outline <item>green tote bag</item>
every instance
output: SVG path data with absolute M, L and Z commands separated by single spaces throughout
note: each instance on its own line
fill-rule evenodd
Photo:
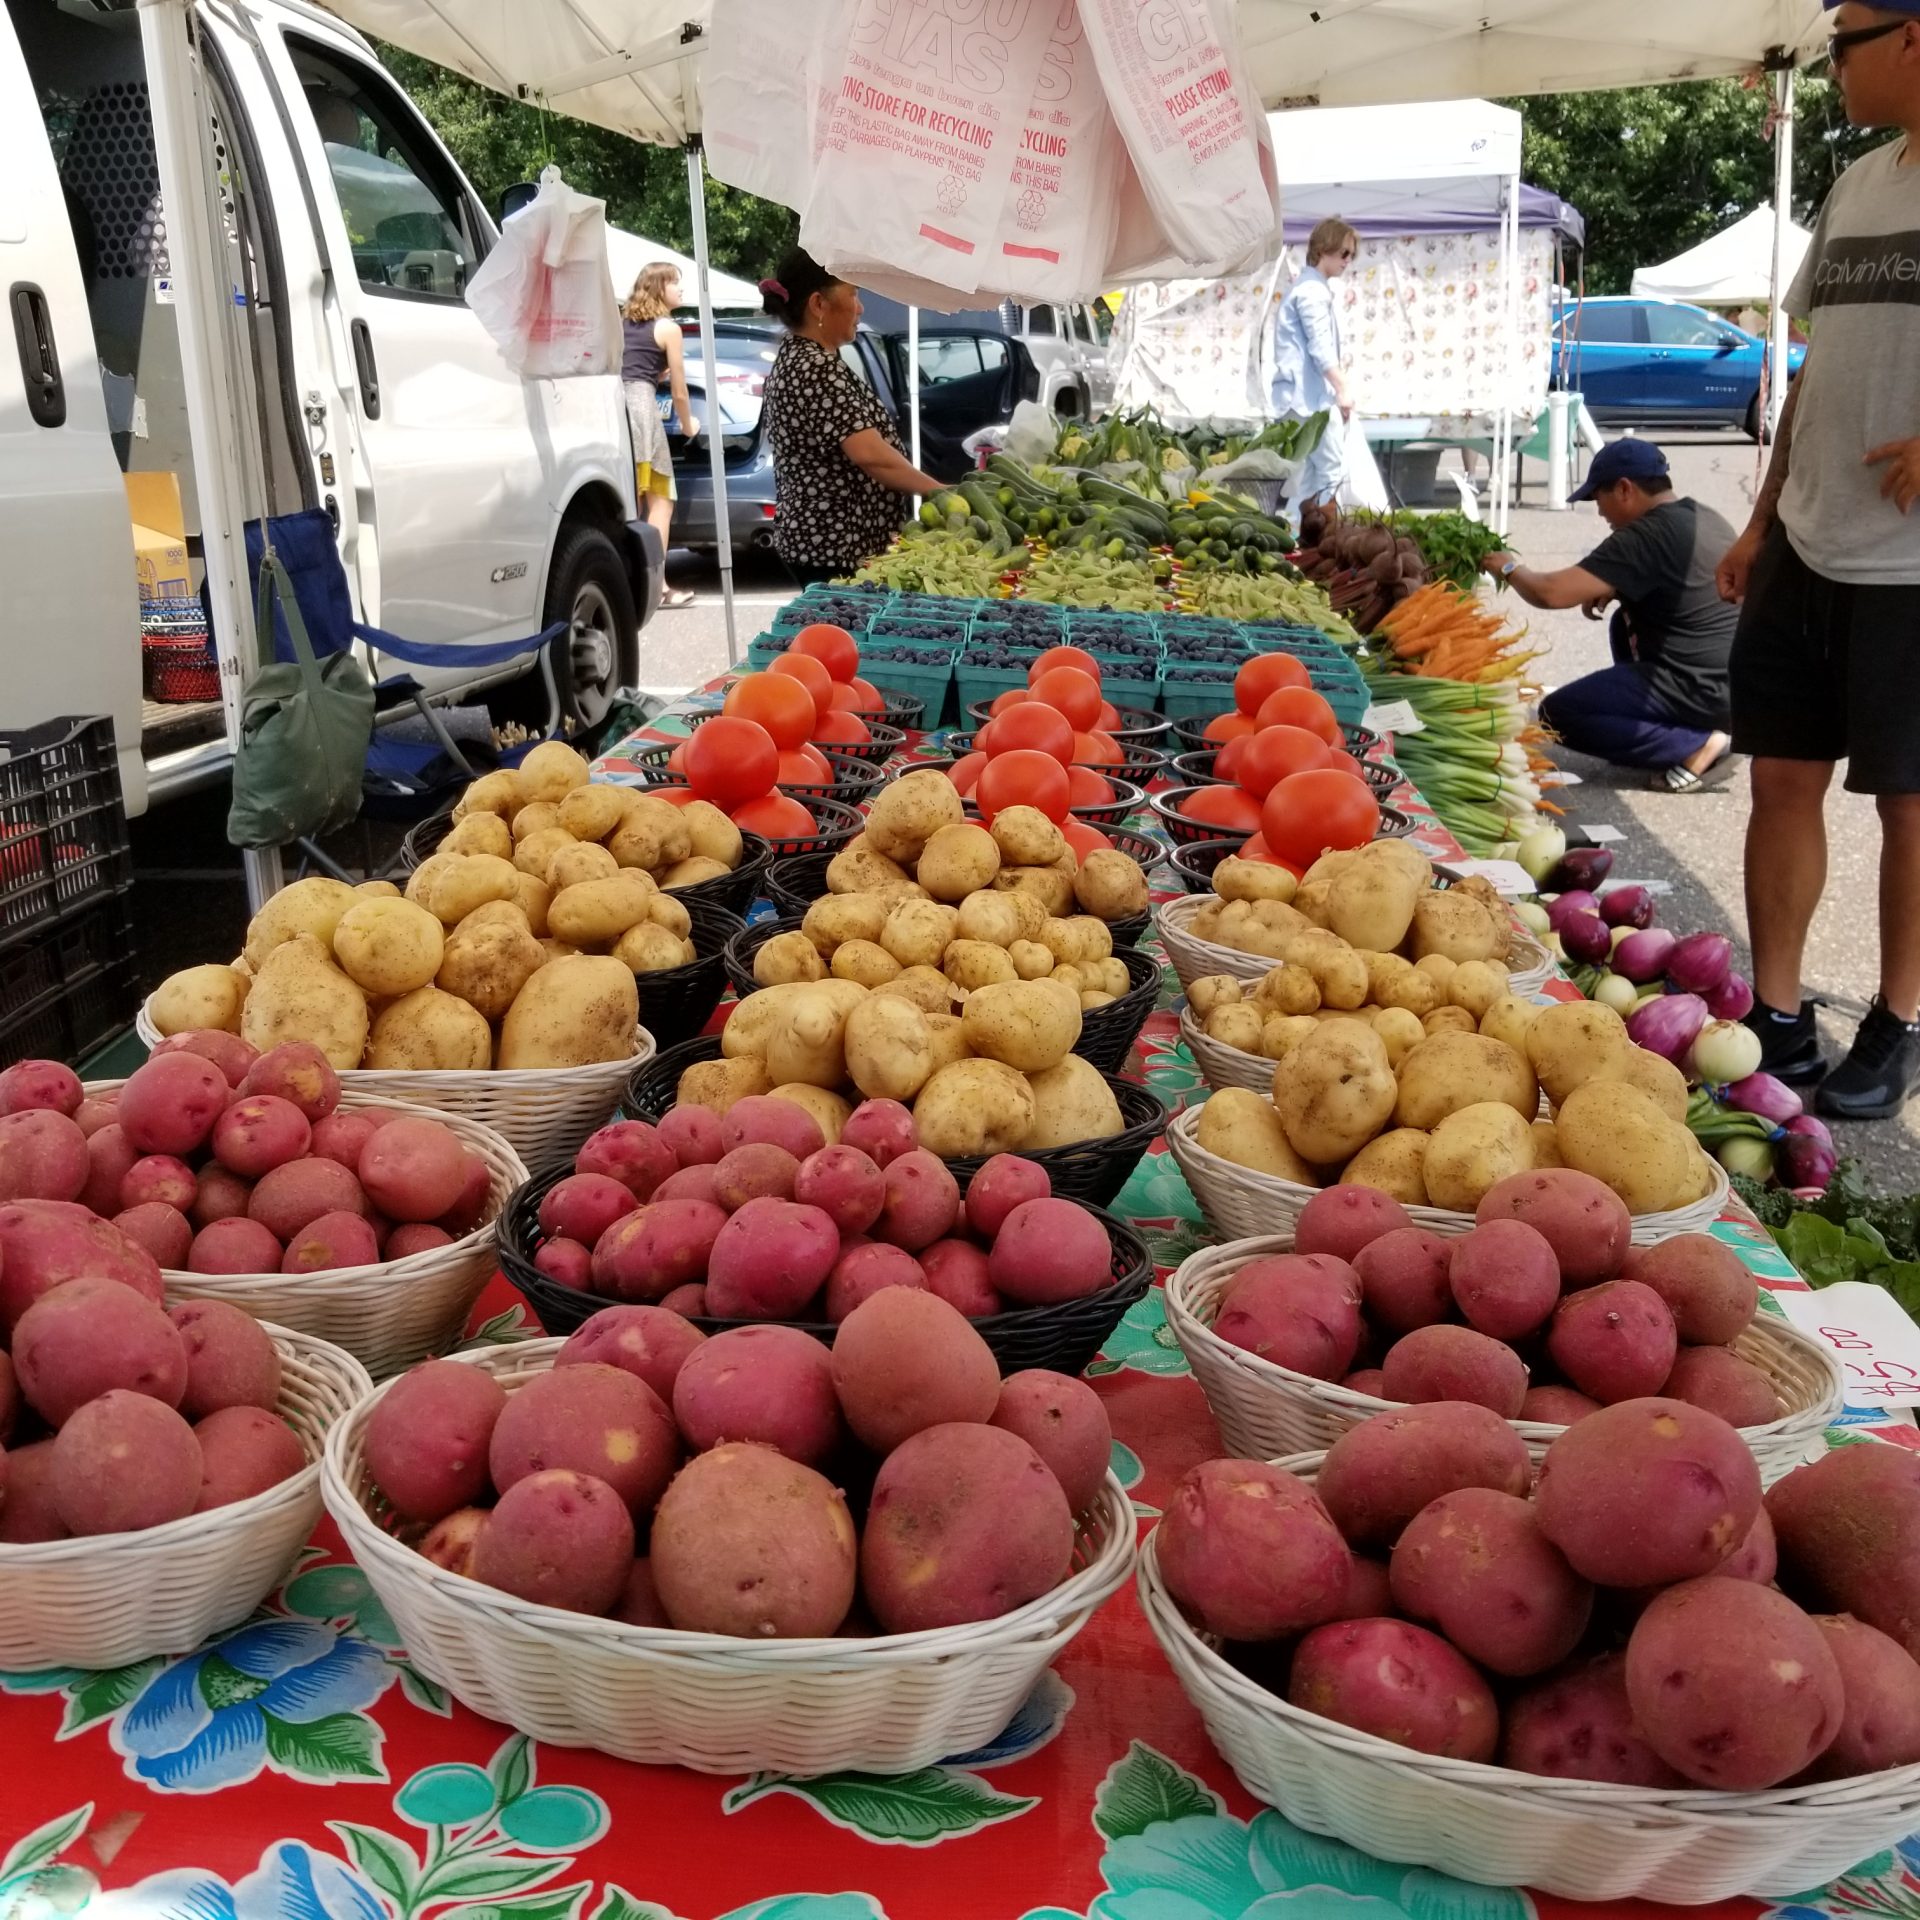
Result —
M 252 849 L 275 847 L 351 824 L 359 812 L 366 757 L 375 715 L 375 692 L 368 675 L 350 650 L 317 661 L 287 572 L 271 545 L 261 558 L 256 625 L 264 659 L 243 697 L 240 741 L 235 758 L 227 837 L 234 846 Z M 296 657 L 290 664 L 270 659 L 276 598 L 283 613 Z

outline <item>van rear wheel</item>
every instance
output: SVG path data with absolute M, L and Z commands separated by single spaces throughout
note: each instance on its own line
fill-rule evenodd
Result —
M 639 621 L 624 563 L 612 539 L 597 525 L 577 523 L 561 530 L 551 573 L 542 624 L 568 623 L 568 632 L 555 642 L 555 667 L 564 718 L 585 731 L 596 727 L 605 719 L 618 689 L 637 681 Z

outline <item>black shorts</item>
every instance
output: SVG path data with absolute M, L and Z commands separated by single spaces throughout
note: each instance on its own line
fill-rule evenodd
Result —
M 1867 585 L 1832 581 L 1808 568 L 1776 524 L 1752 570 L 1730 662 L 1734 750 L 1753 756 L 1824 762 L 1849 761 L 1845 787 L 1868 794 L 1920 792 L 1920 585 Z

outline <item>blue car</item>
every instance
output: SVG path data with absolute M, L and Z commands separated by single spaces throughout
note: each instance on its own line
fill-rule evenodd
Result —
M 1764 341 L 1699 307 L 1645 297 L 1593 297 L 1564 305 L 1554 327 L 1554 385 L 1582 392 L 1596 421 L 1737 426 L 1757 440 L 1761 431 L 1760 388 L 1766 349 Z M 1798 344 L 1789 348 L 1789 377 L 1798 372 L 1806 349 Z

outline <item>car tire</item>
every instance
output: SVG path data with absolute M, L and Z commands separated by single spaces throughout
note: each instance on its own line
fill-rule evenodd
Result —
M 1743 430 L 1748 438 L 1760 445 L 1770 444 L 1772 439 L 1771 429 L 1762 418 L 1759 395 L 1757 391 L 1748 406 L 1743 425 Z
M 570 629 L 552 644 L 563 721 L 588 732 L 604 721 L 617 689 L 637 682 L 639 618 L 625 564 L 611 536 L 598 524 L 579 520 L 562 528 L 553 556 L 542 626 L 566 621 Z

